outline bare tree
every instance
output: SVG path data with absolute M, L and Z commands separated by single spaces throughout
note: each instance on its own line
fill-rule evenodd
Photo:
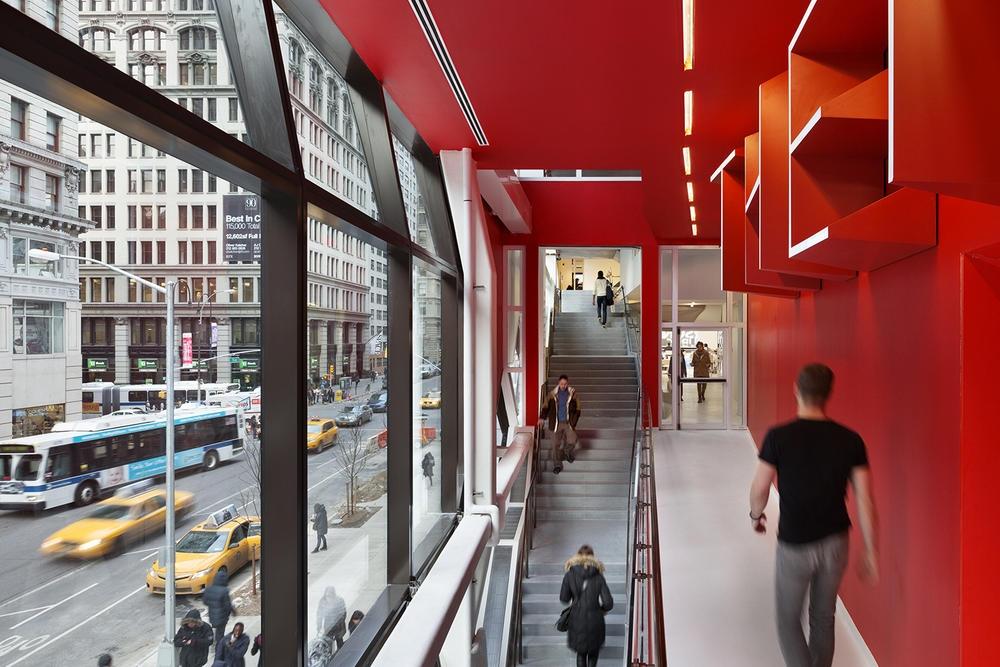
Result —
M 247 435 L 244 442 L 243 465 L 243 470 L 240 474 L 241 489 L 239 493 L 241 502 L 241 508 L 248 514 L 261 515 L 260 505 L 262 484 L 261 451 L 261 438 Z
M 347 516 L 352 516 L 357 508 L 356 498 L 357 488 L 357 482 L 371 451 L 370 439 L 361 428 L 357 427 L 349 430 L 345 438 L 343 433 L 338 433 L 338 445 L 335 451 L 337 459 L 347 477 Z

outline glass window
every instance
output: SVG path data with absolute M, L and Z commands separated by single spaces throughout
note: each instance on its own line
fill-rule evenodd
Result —
M 62 118 L 52 113 L 46 113 L 46 147 L 51 151 L 58 152 L 60 147 L 60 133 Z
M 19 99 L 11 97 L 11 113 L 10 134 L 13 138 L 21 140 L 26 140 L 26 131 L 28 119 L 27 113 L 28 107 L 27 103 Z
M 423 261 L 413 258 L 413 302 L 412 353 L 414 395 L 413 420 L 413 473 L 412 528 L 415 567 L 419 567 L 444 535 L 450 522 L 450 514 L 442 513 L 441 484 L 441 365 L 442 361 L 441 338 L 441 276 Z
M 427 213 L 417 180 L 413 157 L 409 151 L 393 136 L 392 142 L 396 158 L 396 163 L 402 196 L 411 239 L 424 249 L 431 253 L 435 251 L 433 238 Z
M 678 249 L 677 304 L 678 320 L 682 322 L 723 322 L 726 306 L 726 296 L 721 287 L 721 253 L 716 247 L 706 249 Z
M 10 196 L 10 200 L 15 203 L 27 203 L 27 168 L 12 163 L 9 168 Z
M 12 307 L 14 324 L 13 341 L 14 354 L 25 354 L 29 355 L 62 353 L 64 349 L 63 328 L 64 304 L 56 302 L 14 299 Z
M 59 210 L 60 204 L 60 187 L 61 179 L 55 175 L 46 174 L 45 179 L 44 207 L 50 210 Z

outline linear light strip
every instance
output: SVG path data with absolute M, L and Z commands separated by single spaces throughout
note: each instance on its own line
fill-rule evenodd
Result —
M 683 55 L 683 70 L 692 70 L 694 61 L 694 0 L 682 0 L 682 33 Z
M 436 57 L 471 130 L 480 146 L 488 146 L 489 142 L 474 109 L 471 101 L 459 75 L 429 8 L 425 0 L 410 0 L 410 4 L 430 46 Z
M 690 204 L 694 204 L 694 194 L 693 183 L 689 180 L 686 185 L 688 199 Z
M 693 90 L 688 90 L 683 92 L 684 112 L 684 130 L 685 136 L 690 136 L 693 132 Z
M 690 147 L 685 146 L 682 148 L 682 152 L 684 171 L 686 176 L 691 176 L 692 171 Z

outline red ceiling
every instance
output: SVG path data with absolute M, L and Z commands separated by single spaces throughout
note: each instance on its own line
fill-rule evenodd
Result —
M 641 0 L 617 5 L 598 0 L 429 0 L 430 7 L 491 145 L 475 149 L 476 143 L 406 0 L 319 0 L 434 151 L 470 147 L 482 168 L 643 169 L 645 213 L 658 239 L 690 237 L 690 225 L 681 155 L 684 146 L 682 92 L 694 89 L 694 135 L 688 138 L 692 151 L 700 238 L 719 238 L 717 189 L 708 182 L 711 174 L 729 151 L 757 128 L 757 85 L 787 68 L 787 47 L 809 0 L 696 0 L 695 69 L 682 71 L 681 0 Z

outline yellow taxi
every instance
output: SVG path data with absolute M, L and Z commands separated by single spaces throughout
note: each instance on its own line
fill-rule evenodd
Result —
M 124 487 L 112 497 L 97 504 L 87 516 L 55 532 L 43 541 L 40 548 L 41 554 L 84 559 L 103 557 L 109 558 L 123 553 L 128 545 L 140 542 L 147 538 L 162 537 L 166 516 L 166 493 L 162 490 L 148 490 L 148 484 Z M 194 508 L 193 494 L 183 491 L 175 491 L 174 501 L 177 517 L 182 518 Z
M 217 572 L 224 569 L 230 577 L 250 562 L 252 540 L 249 535 L 251 524 L 260 521 L 258 517 L 239 516 L 235 506 L 231 505 L 209 516 L 208 520 L 198 524 L 176 543 L 175 590 L 177 594 L 198 594 L 211 584 Z M 164 593 L 166 565 L 156 558 L 146 576 L 147 590 L 153 593 Z
M 251 559 L 259 560 L 261 557 L 261 523 L 259 519 L 252 518 L 248 530 L 248 547 Z
M 441 409 L 441 391 L 429 391 L 421 398 L 420 403 L 421 408 L 432 409 Z
M 337 440 L 338 429 L 335 423 L 332 419 L 317 418 L 310 418 L 307 423 L 307 451 L 319 453 L 328 447 L 333 446 Z

